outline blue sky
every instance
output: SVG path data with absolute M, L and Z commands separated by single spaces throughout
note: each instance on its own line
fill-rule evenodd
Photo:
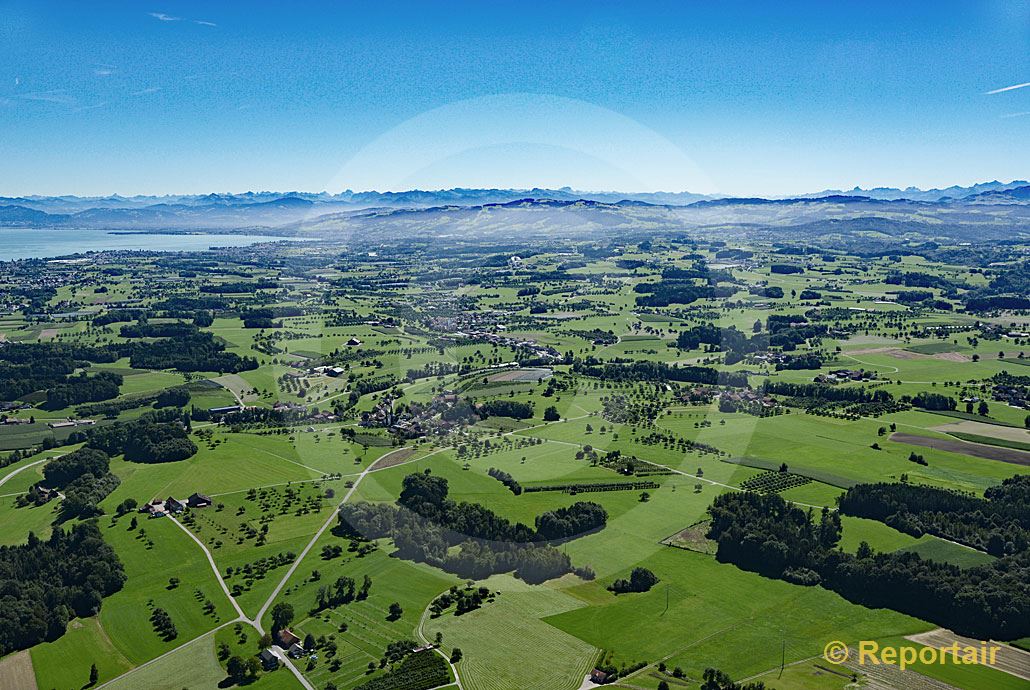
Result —
M 933 186 L 1030 177 L 1030 87 L 991 91 L 1030 82 L 1030 0 L 974 2 L 700 3 L 508 3 L 195 3 L 177 1 L 55 2 L 0 0 L 0 194 L 196 193 L 218 191 L 565 185 L 583 189 L 686 190 L 746 195 L 777 195 L 858 185 Z

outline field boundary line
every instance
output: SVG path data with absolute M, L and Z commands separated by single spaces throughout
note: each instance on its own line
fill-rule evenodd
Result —
M 166 657 L 183 649 L 206 637 L 212 635 L 223 628 L 241 621 L 237 620 L 232 620 L 224 623 L 187 641 L 180 645 L 129 670 L 122 674 L 95 687 L 95 690 L 99 690 L 161 660 Z

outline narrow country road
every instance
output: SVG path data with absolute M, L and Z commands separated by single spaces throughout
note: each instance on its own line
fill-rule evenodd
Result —
M 441 687 L 449 687 L 452 685 L 456 686 L 459 690 L 464 690 L 455 664 L 451 663 L 450 659 L 446 653 L 438 647 L 434 647 L 434 651 L 442 656 L 449 665 L 456 681 L 452 684 L 450 683 Z M 422 641 L 427 644 L 431 644 L 424 631 L 424 627 L 426 619 L 429 613 L 429 608 L 424 609 L 417 627 L 417 634 Z
M 44 458 L 28 464 L 12 471 L 0 479 L 0 486 L 1 486 L 18 474 L 27 469 L 46 462 L 61 456 L 53 456 Z
M 254 618 L 247 617 L 227 587 L 208 547 L 184 525 L 173 517 L 169 516 L 173 523 L 187 534 L 202 550 L 222 590 L 238 614 L 238 618 L 227 622 L 188 641 L 178 647 L 148 661 L 105 683 L 98 687 L 104 687 L 146 666 L 150 665 L 182 648 L 210 635 L 228 625 L 238 622 L 248 623 L 264 635 L 265 631 L 260 621 L 283 588 L 321 536 L 335 521 L 339 506 L 347 502 L 353 495 L 361 481 L 370 473 L 422 460 L 448 449 L 447 446 L 390 467 L 376 468 L 377 464 L 391 455 L 408 448 L 404 447 L 392 450 L 374 461 L 361 472 L 355 475 L 356 479 L 341 500 L 336 505 L 318 531 L 314 534 L 266 600 Z M 273 650 L 286 667 L 306 690 L 316 690 L 284 651 L 277 646 L 273 646 Z M 47 458 L 18 469 L 0 480 L 0 485 L 12 476 L 29 467 L 51 459 Z M 456 680 L 457 688 L 463 690 L 455 667 L 451 664 Z
M 169 514 L 168 518 L 194 541 L 198 544 L 204 553 L 211 567 L 220 586 L 239 616 L 239 620 L 249 621 L 249 620 L 234 598 L 231 594 L 216 564 L 210 551 L 203 542 L 184 525 L 173 516 Z

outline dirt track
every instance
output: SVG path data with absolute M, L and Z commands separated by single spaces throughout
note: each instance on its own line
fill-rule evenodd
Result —
M 891 441 L 932 448 L 934 449 L 1026 466 L 1030 466 L 1030 452 L 957 440 L 933 438 L 897 432 L 890 436 Z

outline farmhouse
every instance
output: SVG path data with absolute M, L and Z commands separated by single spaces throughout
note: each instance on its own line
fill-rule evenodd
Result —
M 74 427 L 84 425 L 94 425 L 96 420 L 86 419 L 77 419 L 67 418 L 69 419 L 49 422 L 47 426 L 53 429 Z
M 37 485 L 36 490 L 40 500 L 45 503 L 48 502 L 59 495 L 57 490 L 48 488 L 42 485 Z
M 299 645 L 301 641 L 299 637 L 287 629 L 284 629 L 279 631 L 277 636 L 279 644 L 283 649 L 288 649 L 295 645 Z
M 139 512 L 148 514 L 153 518 L 163 517 L 167 515 L 168 511 L 163 501 L 156 499 L 139 507 Z
M 192 508 L 200 508 L 209 507 L 212 503 L 212 499 L 204 494 L 194 493 L 187 498 L 187 505 Z
M 279 657 L 269 648 L 265 648 L 259 655 L 263 668 L 267 671 L 278 669 L 281 663 Z
M 232 405 L 230 406 L 226 406 L 209 408 L 208 411 L 211 414 L 226 414 L 235 412 L 239 412 L 243 410 L 243 405 Z

